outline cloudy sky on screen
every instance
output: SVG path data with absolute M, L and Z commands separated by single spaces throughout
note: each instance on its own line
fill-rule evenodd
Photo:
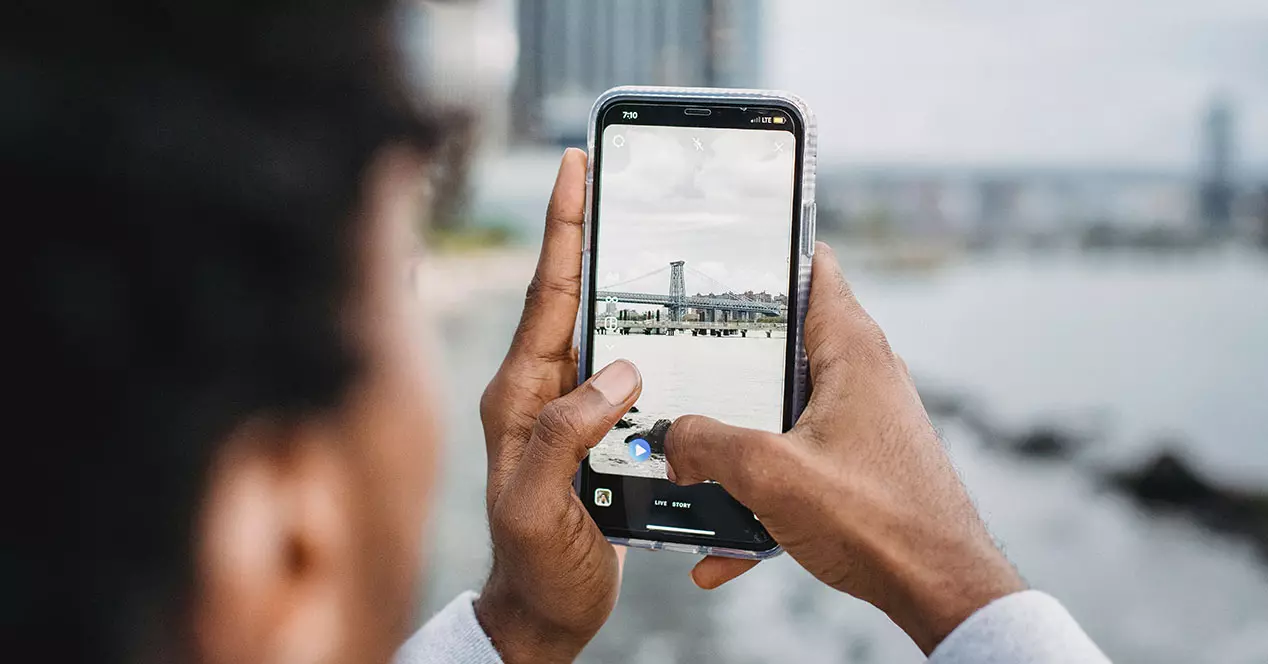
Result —
M 674 260 L 686 260 L 686 287 L 689 293 L 730 290 L 787 293 L 794 168 L 792 134 L 787 132 L 614 125 L 606 129 L 601 178 L 597 270 L 600 289 L 666 267 Z M 669 271 L 623 286 L 619 290 L 668 294 Z M 619 149 L 613 141 L 618 134 L 625 142 Z M 783 142 L 783 152 L 776 150 L 776 142 Z M 703 151 L 694 146 L 698 137 Z

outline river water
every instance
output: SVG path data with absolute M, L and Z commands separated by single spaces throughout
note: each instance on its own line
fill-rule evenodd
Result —
M 972 432 L 941 422 L 954 461 L 998 540 L 1031 583 L 1059 597 L 1117 663 L 1268 663 L 1268 570 L 1246 543 L 1207 532 L 1185 520 L 1142 514 L 1130 502 L 1101 488 L 1092 469 L 1135 463 L 1163 446 L 1180 450 L 1217 478 L 1249 486 L 1268 486 L 1268 261 L 1233 252 L 1178 259 L 1057 257 L 1038 260 L 1014 256 L 984 259 L 917 276 L 848 272 L 861 301 L 879 321 L 922 385 L 964 392 L 1007 427 L 1039 422 L 1092 422 L 1101 433 L 1097 445 L 1074 463 L 1041 463 L 986 450 Z M 582 658 L 591 662 L 920 662 L 922 656 L 882 614 L 860 602 L 822 586 L 784 555 L 714 592 L 698 591 L 688 580 L 691 556 L 638 551 L 629 555 L 622 597 L 613 617 Z M 525 280 L 478 299 L 480 305 L 452 312 L 443 319 L 450 414 L 446 467 L 428 545 L 431 553 L 425 611 L 434 610 L 462 589 L 478 587 L 488 567 L 488 547 L 483 508 L 484 453 L 476 408 L 480 391 L 501 360 L 515 323 Z M 748 385 L 720 381 L 718 399 L 747 403 Z M 691 352 L 674 360 L 690 364 Z

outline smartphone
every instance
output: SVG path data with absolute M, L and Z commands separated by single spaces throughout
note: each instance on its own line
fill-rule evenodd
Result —
M 602 94 L 591 111 L 582 304 L 576 325 L 580 381 L 621 357 L 632 361 L 643 375 L 643 391 L 636 405 L 591 451 L 576 476 L 577 493 L 609 541 L 635 547 L 759 559 L 782 552 L 755 515 L 714 482 L 681 488 L 665 479 L 664 435 L 675 418 L 689 414 L 704 414 L 734 425 L 780 432 L 791 429 L 808 397 L 808 375 L 802 334 L 815 234 L 815 122 L 809 107 L 794 95 L 772 91 L 621 86 Z

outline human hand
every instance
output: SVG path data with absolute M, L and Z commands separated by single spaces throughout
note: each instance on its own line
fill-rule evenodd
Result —
M 572 338 L 580 297 L 585 187 L 586 155 L 577 149 L 565 152 L 549 208 L 542 251 L 510 351 L 480 401 L 488 455 L 487 505 L 494 555 L 491 574 L 475 607 L 478 619 L 505 662 L 571 662 L 607 619 L 617 600 L 624 551 L 608 543 L 576 495 L 571 481 L 586 454 L 635 402 L 641 391 L 641 376 L 630 362 L 616 361 L 573 390 L 577 374 Z
M 855 299 L 828 245 L 817 244 L 805 331 L 813 394 L 793 430 L 783 435 L 735 427 L 701 416 L 679 417 L 667 434 L 666 449 L 672 481 L 686 485 L 714 479 L 755 513 L 775 540 L 809 572 L 828 585 L 866 601 L 886 612 L 926 654 L 974 611 L 995 599 L 1025 588 L 1023 582 L 989 536 L 929 420 L 904 362 L 893 352 L 880 328 Z M 753 561 L 706 557 L 692 572 L 698 586 L 715 587 L 754 566 Z

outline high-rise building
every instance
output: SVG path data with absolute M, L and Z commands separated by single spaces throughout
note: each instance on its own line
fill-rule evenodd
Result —
M 727 0 L 712 3 L 717 18 L 714 23 L 715 34 L 712 40 L 713 66 L 709 85 L 746 88 L 763 87 L 764 45 L 763 33 L 767 19 L 763 11 L 763 0 Z
M 762 63 L 762 0 L 519 0 L 517 15 L 519 43 L 519 65 L 511 103 L 512 131 L 519 140 L 579 143 L 585 138 L 587 113 L 596 95 L 615 85 L 655 85 L 759 87 Z
M 1225 234 L 1230 230 L 1233 211 L 1233 204 L 1236 193 L 1233 181 L 1233 112 L 1230 105 L 1224 100 L 1216 100 L 1208 110 L 1203 127 L 1203 141 L 1202 168 L 1200 188 L 1200 212 L 1207 231 L 1213 234 Z

